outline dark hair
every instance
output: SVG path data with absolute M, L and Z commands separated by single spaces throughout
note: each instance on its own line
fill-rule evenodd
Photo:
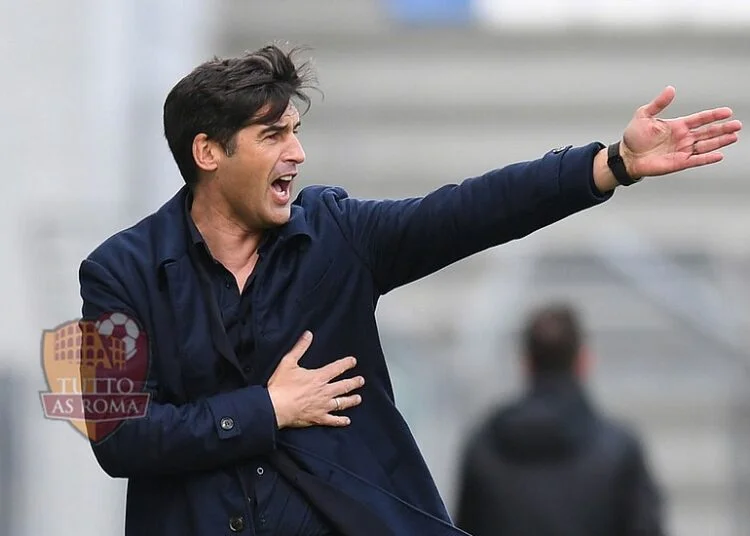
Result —
M 568 373 L 572 372 L 582 344 L 583 334 L 578 316 L 571 306 L 564 304 L 553 304 L 536 310 L 530 314 L 525 325 L 522 336 L 525 355 L 530 362 L 534 374 L 547 373 Z
M 297 99 L 306 105 L 304 112 L 309 108 L 310 99 L 302 90 L 313 87 L 314 79 L 309 63 L 295 64 L 293 58 L 300 49 L 292 49 L 288 54 L 275 45 L 269 45 L 254 52 L 248 52 L 240 57 L 223 59 L 217 57 L 200 65 L 176 84 L 169 93 L 164 104 L 164 133 L 173 156 L 186 183 L 192 188 L 198 179 L 197 170 L 192 153 L 192 144 L 196 135 L 203 133 L 220 144 L 227 154 L 231 155 L 235 149 L 236 133 L 243 128 L 252 124 L 271 124 L 279 120 L 292 99 Z

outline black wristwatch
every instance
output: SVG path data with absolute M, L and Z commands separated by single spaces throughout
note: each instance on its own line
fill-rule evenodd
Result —
M 634 179 L 628 174 L 623 160 L 620 154 L 620 143 L 619 141 L 608 146 L 608 158 L 607 163 L 609 168 L 620 185 L 628 186 L 640 181 L 642 178 Z

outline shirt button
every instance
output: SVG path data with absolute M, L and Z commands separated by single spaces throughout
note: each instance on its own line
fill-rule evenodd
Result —
M 225 417 L 221 419 L 220 424 L 221 428 L 226 431 L 231 430 L 234 428 L 234 422 L 232 418 L 228 417 Z
M 243 370 L 246 374 L 250 374 L 252 371 L 252 367 L 250 366 L 245 366 L 243 369 Z
M 263 467 L 258 467 L 256 470 L 256 472 L 258 476 L 262 476 L 264 474 L 264 470 Z
M 229 523 L 229 527 L 232 532 L 240 532 L 244 530 L 245 526 L 245 522 L 243 516 L 236 516 L 230 518 Z
M 225 283 L 225 288 L 229 289 L 230 287 L 231 289 L 231 284 L 229 280 L 226 280 Z

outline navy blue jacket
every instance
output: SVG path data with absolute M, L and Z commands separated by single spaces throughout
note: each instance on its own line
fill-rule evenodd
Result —
M 94 319 L 106 312 L 121 311 L 137 318 L 149 335 L 150 365 L 147 386 L 152 396 L 147 417 L 124 422 L 113 435 L 92 447 L 99 463 L 110 476 L 129 479 L 126 524 L 127 536 L 214 536 L 244 532 L 233 520 L 250 514 L 237 469 L 251 458 L 283 451 L 303 468 L 372 510 L 396 535 L 458 535 L 407 425 L 395 405 L 391 383 L 379 339 L 374 312 L 380 296 L 481 250 L 518 238 L 610 197 L 595 190 L 592 174 L 593 157 L 603 145 L 594 143 L 583 147 L 552 151 L 539 160 L 514 164 L 455 185 L 447 185 L 421 198 L 392 201 L 362 201 L 349 198 L 341 188 L 315 186 L 303 189 L 293 204 L 290 222 L 272 231 L 271 244 L 256 268 L 253 308 L 257 363 L 244 369 L 211 328 L 210 314 L 188 248 L 184 214 L 185 188 L 155 213 L 104 242 L 80 266 L 80 280 L 84 319 Z M 347 411 L 352 423 L 346 428 L 317 427 L 277 430 L 266 384 L 281 358 L 307 328 L 316 336 L 300 363 L 313 369 L 349 354 L 358 357 L 358 364 L 352 373 L 366 376 L 362 405 Z

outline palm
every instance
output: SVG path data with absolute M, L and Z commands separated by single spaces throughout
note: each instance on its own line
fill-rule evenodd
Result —
M 624 132 L 623 141 L 623 150 L 628 153 L 630 175 L 637 177 L 662 175 L 690 168 L 718 162 L 724 157 L 718 150 L 737 141 L 737 132 L 743 127 L 739 121 L 720 122 L 732 117 L 732 110 L 728 108 L 717 108 L 674 119 L 665 120 L 655 117 L 671 103 L 675 95 L 675 88 L 667 87 L 659 96 L 650 103 L 638 109 Z

